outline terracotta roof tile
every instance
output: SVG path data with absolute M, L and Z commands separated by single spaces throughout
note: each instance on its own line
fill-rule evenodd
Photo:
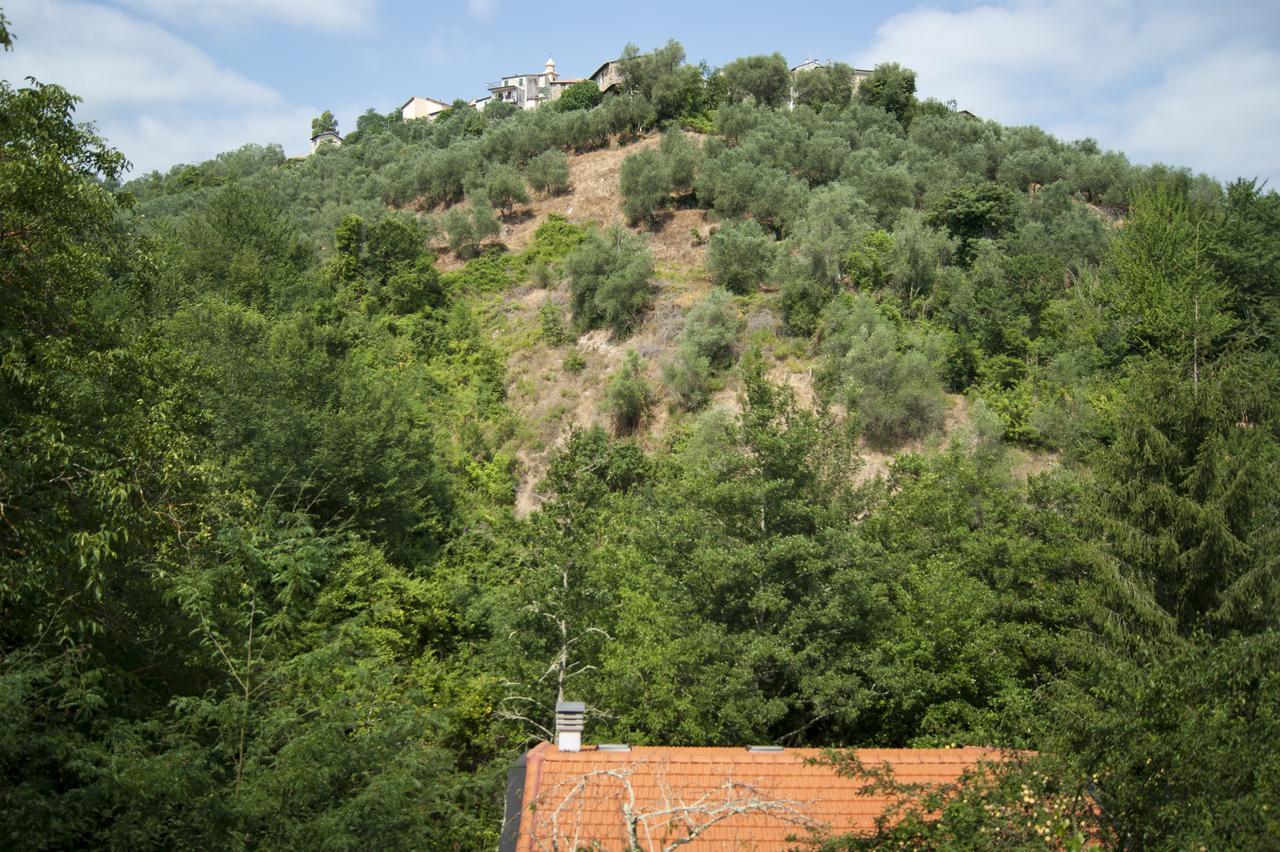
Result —
M 785 850 L 814 831 L 869 832 L 890 802 L 884 795 L 864 795 L 865 781 L 840 777 L 831 767 L 808 765 L 805 760 L 822 755 L 821 749 L 789 749 L 779 752 L 753 752 L 743 748 L 634 747 L 629 751 L 599 751 L 589 746 L 576 753 L 558 751 L 553 744 L 544 743 L 529 752 L 518 851 L 527 852 L 554 848 L 576 848 L 594 843 L 605 849 L 627 848 L 625 809 L 631 807 L 640 849 L 658 849 L 697 830 L 691 850 Z M 1001 751 L 961 747 L 957 749 L 867 749 L 856 752 L 866 768 L 891 764 L 896 778 L 907 783 L 937 784 L 955 781 L 965 769 L 983 760 L 1000 760 Z

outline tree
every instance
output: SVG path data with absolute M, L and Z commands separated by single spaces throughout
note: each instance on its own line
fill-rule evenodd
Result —
M 1280 194 L 1273 189 L 1267 191 L 1255 180 L 1247 181 L 1242 179 L 1229 184 L 1223 210 L 1210 225 L 1212 241 L 1207 250 L 1219 280 L 1230 282 L 1237 292 L 1233 307 L 1242 327 L 1248 334 L 1258 337 L 1261 345 L 1274 344 L 1280 321 L 1280 240 Z
M 558 110 L 569 111 L 590 109 L 599 105 L 602 99 L 602 95 L 596 83 L 592 80 L 583 80 L 566 87 L 556 102 Z
M 1016 219 L 1018 198 L 1013 191 L 997 182 L 983 182 L 958 186 L 948 192 L 932 205 L 926 223 L 932 226 L 944 228 L 959 241 L 958 257 L 966 267 L 973 257 L 978 240 L 999 238 L 1013 228 Z
M 624 363 L 610 378 L 605 389 L 604 408 L 613 420 L 618 435 L 626 435 L 635 431 L 652 404 L 652 392 L 643 375 L 639 357 L 634 350 L 628 350 Z
M 697 67 L 684 64 L 685 54 L 683 47 L 677 41 L 671 40 L 664 46 L 642 55 L 636 45 L 626 45 L 619 62 L 624 91 L 641 97 L 653 105 L 658 120 L 676 119 L 683 115 L 691 115 L 701 111 L 704 83 L 702 75 Z
M 529 198 L 525 189 L 525 181 L 513 167 L 503 164 L 496 164 L 490 167 L 485 179 L 484 192 L 490 205 L 500 209 L 504 217 L 510 216 L 516 204 L 528 203 Z
M 790 94 L 791 76 L 786 60 L 781 54 L 775 53 L 767 56 L 762 55 L 746 57 L 734 60 L 723 67 L 722 72 L 727 88 L 728 97 L 735 102 L 749 98 L 759 105 L 776 108 L 785 104 Z
M 766 278 L 775 258 L 777 243 L 753 220 L 746 220 L 740 223 L 724 223 L 713 233 L 709 241 L 707 266 L 714 282 L 735 293 L 744 294 L 753 292 Z
M 795 100 L 797 104 L 808 106 L 817 109 L 828 105 L 840 108 L 847 106 L 852 100 L 854 92 L 854 69 L 846 63 L 836 62 L 821 67 L 796 73 L 794 77 Z
M 1108 414 L 1114 441 L 1097 451 L 1095 461 L 1100 487 L 1099 518 L 1105 539 L 1104 604 L 1125 634 L 1160 638 L 1204 632 L 1220 637 L 1235 629 L 1250 632 L 1277 627 L 1275 615 L 1280 599 L 1280 575 L 1274 553 L 1280 544 L 1271 516 L 1280 501 L 1280 444 L 1275 433 L 1277 388 L 1272 364 L 1239 354 L 1208 363 L 1193 377 L 1184 363 L 1157 356 L 1134 363 L 1126 372 L 1125 391 Z
M 732 348 L 737 336 L 739 321 L 731 296 L 724 289 L 714 289 L 690 311 L 679 340 L 675 357 L 663 365 L 663 380 L 685 407 L 692 410 L 706 401 L 708 380 L 713 371 L 727 366 L 732 357 Z
M 862 81 L 857 90 L 858 100 L 862 103 L 880 108 L 893 115 L 904 128 L 909 127 L 916 108 L 916 73 L 895 63 L 885 63 L 876 66 L 870 75 Z
M 622 208 L 628 224 L 648 223 L 652 225 L 658 221 L 660 215 L 670 203 L 673 186 L 670 164 L 659 150 L 649 149 L 632 155 L 624 160 L 619 172 L 619 188 L 622 199 Z
M 320 116 L 312 120 L 311 129 L 312 138 L 323 133 L 331 133 L 335 134 L 339 131 L 337 121 L 329 110 L 325 110 Z
M 480 246 L 487 238 L 498 235 L 501 226 L 491 207 L 478 198 L 474 198 L 467 206 L 455 205 L 443 216 L 443 227 L 448 237 L 449 248 L 463 257 L 473 257 L 478 254 Z
M 925 354 L 914 347 L 902 345 L 899 334 L 868 296 L 841 294 L 823 310 L 819 338 L 824 359 L 819 378 L 820 384 L 858 414 L 859 424 L 870 442 L 878 446 L 886 447 L 911 438 L 918 438 L 941 427 L 947 407 L 940 380 Z
M 844 276 L 843 262 L 845 254 L 853 243 L 855 232 L 865 227 L 866 217 L 865 205 L 851 189 L 837 184 L 818 189 L 811 194 L 805 215 L 798 225 L 794 239 L 800 256 L 807 262 L 810 274 L 816 279 L 832 286 L 837 285 Z
M 570 280 L 571 304 L 575 325 L 582 330 L 607 326 L 619 337 L 628 335 L 651 300 L 652 259 L 648 249 L 640 238 L 620 228 L 613 228 L 605 232 L 593 231 L 565 260 L 564 269 Z
M 700 149 L 680 128 L 672 126 L 663 136 L 659 146 L 659 150 L 670 176 L 671 191 L 679 195 L 687 195 L 692 191 L 701 157 Z
M 930 295 L 942 269 L 948 264 L 956 253 L 958 241 L 947 234 L 928 225 L 924 217 L 916 211 L 905 211 L 894 226 L 891 245 L 887 253 L 887 274 L 892 286 L 908 304 Z
M 562 194 L 568 190 L 570 183 L 569 171 L 567 158 L 562 151 L 551 149 L 540 154 L 531 159 L 526 166 L 525 175 L 530 184 L 536 191 L 548 196 Z

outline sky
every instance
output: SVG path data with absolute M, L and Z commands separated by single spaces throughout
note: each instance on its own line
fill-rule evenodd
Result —
M 28 76 L 62 85 L 84 99 L 78 111 L 131 160 L 135 174 L 206 159 L 246 143 L 280 143 L 289 155 L 306 152 L 311 118 L 330 108 L 345 132 L 369 106 L 386 113 L 416 94 L 448 101 L 485 95 L 487 83 L 503 75 L 539 70 L 550 55 L 563 77 L 586 76 L 630 42 L 649 49 L 674 38 L 683 44 L 690 61 L 721 65 L 739 56 L 779 51 L 795 65 L 809 57 L 842 60 L 863 68 L 892 60 L 917 70 L 920 96 L 935 97 L 1005 124 L 1036 124 L 1068 141 L 1088 136 L 1140 163 L 1163 162 L 1226 180 L 1257 177 L 1280 189 L 1280 0 L 1002 0 L 998 2 L 850 0 L 803 2 L 651 0 L 643 4 L 464 0 L 0 0 L 15 40 L 14 51 L 0 54 L 0 77 L 15 83 Z

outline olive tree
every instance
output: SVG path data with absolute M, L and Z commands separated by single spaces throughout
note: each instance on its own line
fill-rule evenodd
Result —
M 530 185 L 536 191 L 544 195 L 557 195 L 568 191 L 570 181 L 567 157 L 562 151 L 550 149 L 532 158 L 526 165 L 525 174 Z
M 753 219 L 737 223 L 725 223 L 711 237 L 708 248 L 708 269 L 715 283 L 733 292 L 743 294 L 752 292 L 767 276 L 776 254 L 777 243 Z
M 852 67 L 844 63 L 837 62 L 826 66 L 802 72 L 796 74 L 794 84 L 796 103 L 817 109 L 829 105 L 842 108 L 850 103 L 854 90 L 854 72 Z
M 632 155 L 623 162 L 619 175 L 619 186 L 622 199 L 621 205 L 628 223 L 633 225 L 643 222 L 652 224 L 657 221 L 661 213 L 669 204 L 673 187 L 670 165 L 659 150 L 649 149 Z
M 485 178 L 484 193 L 491 205 L 500 209 L 504 217 L 510 216 L 517 204 L 527 203 L 529 199 L 525 187 L 525 181 L 513 167 L 505 164 L 497 164 L 490 168 Z
M 729 98 L 734 102 L 750 98 L 757 104 L 776 108 L 786 103 L 790 95 L 791 76 L 786 59 L 779 52 L 768 56 L 762 55 L 739 58 L 727 64 L 722 70 Z
M 634 328 L 650 301 L 653 263 L 649 250 L 640 237 L 616 227 L 603 232 L 593 230 L 565 260 L 564 268 L 570 282 L 571 306 L 575 326 L 581 330 L 608 326 L 617 336 L 625 336 Z

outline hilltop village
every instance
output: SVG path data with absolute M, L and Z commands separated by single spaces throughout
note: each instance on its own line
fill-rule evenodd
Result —
M 548 57 L 541 71 L 507 74 L 488 84 L 489 94 L 466 101 L 467 106 L 481 111 L 491 104 L 501 102 L 511 104 L 521 109 L 534 109 L 543 104 L 559 100 L 569 88 L 577 84 L 589 83 L 602 95 L 617 93 L 623 82 L 620 57 L 604 61 L 587 77 L 573 78 L 560 76 L 554 58 Z M 399 110 L 403 121 L 422 119 L 431 121 L 457 103 L 415 94 L 400 105 Z M 341 144 L 341 137 L 334 124 L 313 128 L 311 151 L 323 144 Z M 806 58 L 803 62 L 790 68 L 792 76 L 827 67 L 832 62 Z M 851 80 L 855 88 L 870 74 L 870 70 L 854 68 Z

